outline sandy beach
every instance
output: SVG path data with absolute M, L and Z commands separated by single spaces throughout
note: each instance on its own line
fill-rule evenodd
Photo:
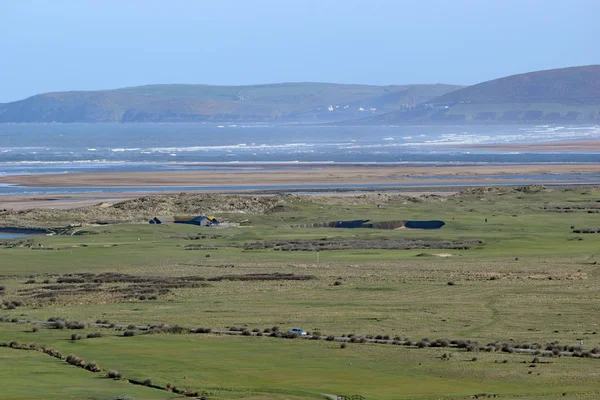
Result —
M 600 164 L 559 164 L 555 165 L 453 166 L 449 167 L 367 166 L 324 166 L 314 169 L 300 168 L 253 170 L 232 170 L 172 172 L 108 173 L 41 175 L 17 175 L 1 177 L 0 183 L 42 188 L 61 187 L 87 188 L 94 187 L 112 187 L 118 189 L 107 192 L 79 193 L 75 190 L 68 194 L 6 195 L 0 196 L 0 209 L 23 210 L 37 208 L 68 209 L 102 203 L 111 203 L 157 193 L 159 191 L 132 192 L 127 188 L 151 186 L 173 187 L 172 191 L 168 190 L 159 192 L 163 194 L 181 191 L 177 186 L 192 186 L 203 192 L 233 192 L 270 193 L 278 190 L 258 190 L 255 186 L 284 185 L 318 185 L 322 187 L 328 185 L 361 185 L 365 188 L 369 185 L 385 184 L 391 186 L 381 190 L 398 190 L 404 194 L 417 196 L 426 194 L 449 195 L 469 185 L 504 185 L 517 184 L 527 175 L 540 175 L 535 179 L 536 183 L 556 183 L 555 175 L 573 174 L 566 183 L 585 183 L 591 174 L 600 174 Z
M 115 173 L 70 174 L 44 175 L 17 175 L 0 177 L 0 183 L 34 187 L 85 187 L 108 186 L 117 187 L 140 186 L 241 186 L 274 185 L 381 184 L 396 184 L 400 186 L 404 184 L 463 184 L 467 182 L 480 183 L 509 183 L 514 178 L 524 175 L 581 174 L 583 178 L 587 174 L 600 174 L 600 164 L 560 164 L 555 165 L 462 166 L 424 167 L 389 166 L 383 167 L 325 167 L 317 169 L 236 170 L 210 171 Z M 494 177 L 494 175 L 505 175 L 506 177 Z
M 467 149 L 494 150 L 499 151 L 513 151 L 526 152 L 531 151 L 540 152 L 563 152 L 567 151 L 578 152 L 600 152 L 600 140 L 588 140 L 586 141 L 571 141 L 551 142 L 531 144 L 520 144 L 516 143 L 510 144 L 489 144 L 465 146 L 460 146 L 460 148 Z

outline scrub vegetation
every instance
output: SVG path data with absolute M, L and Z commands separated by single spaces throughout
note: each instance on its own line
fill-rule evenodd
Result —
M 456 195 L 412 198 L 398 195 L 280 196 L 255 212 L 234 212 L 238 196 L 227 197 L 227 212 L 210 209 L 224 225 L 210 228 L 176 224 L 118 224 L 80 227 L 86 234 L 35 236 L 4 242 L 0 249 L 0 391 L 5 399 L 38 398 L 166 399 L 175 398 L 237 399 L 318 399 L 330 395 L 361 395 L 368 399 L 456 399 L 479 398 L 528 399 L 594 399 L 600 391 L 596 372 L 600 364 L 600 323 L 597 319 L 600 288 L 600 235 L 582 235 L 576 230 L 598 226 L 591 211 L 600 198 L 600 188 L 553 189 L 529 186 L 524 189 L 472 189 Z M 447 224 L 439 230 L 305 228 L 300 226 L 326 221 L 351 220 L 443 220 Z M 287 333 L 292 328 L 303 328 L 307 336 Z M 319 250 L 315 251 L 286 251 L 276 244 L 297 246 L 288 250 Z M 198 246 L 195 251 L 185 251 L 191 241 Z M 547 212 L 565 206 L 571 212 Z M 67 223 L 73 222 L 66 212 L 61 213 Z M 59 215 L 51 221 L 58 226 Z

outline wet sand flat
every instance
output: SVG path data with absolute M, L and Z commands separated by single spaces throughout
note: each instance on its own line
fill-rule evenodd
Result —
M 462 166 L 424 167 L 398 166 L 323 167 L 319 169 L 235 170 L 159 172 L 98 173 L 82 174 L 32 175 L 17 175 L 0 177 L 0 183 L 34 187 L 90 187 L 105 186 L 120 187 L 143 186 L 226 186 L 295 185 L 386 184 L 429 184 L 433 185 L 440 184 L 491 183 L 509 183 L 512 178 L 518 179 L 519 175 L 566 174 L 600 174 L 600 164 L 567 164 L 547 165 Z M 495 175 L 508 175 L 501 178 Z

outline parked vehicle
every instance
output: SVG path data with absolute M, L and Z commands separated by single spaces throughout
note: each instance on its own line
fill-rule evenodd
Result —
M 290 329 L 289 333 L 295 333 L 301 336 L 306 336 L 307 334 L 307 332 L 299 328 L 293 328 L 291 329 Z

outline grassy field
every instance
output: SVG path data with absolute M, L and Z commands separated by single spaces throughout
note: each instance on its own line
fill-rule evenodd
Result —
M 574 346 L 584 340 L 583 351 L 599 347 L 600 234 L 573 234 L 572 228 L 600 228 L 599 206 L 600 190 L 480 191 L 444 198 L 424 198 L 417 201 L 405 198 L 289 197 L 284 205 L 264 214 L 221 214 L 218 218 L 248 225 L 228 228 L 205 228 L 176 225 L 116 225 L 85 228 L 89 235 L 33 237 L 33 247 L 0 247 L 0 283 L 5 304 L 0 314 L 10 319 L 42 321 L 54 316 L 87 323 L 103 320 L 120 324 L 177 324 L 188 328 L 209 327 L 216 331 L 233 326 L 254 329 L 299 327 L 329 335 L 387 335 L 415 341 L 441 338 L 514 344 L 557 343 Z M 27 393 L 58 393 L 54 398 L 116 399 L 121 392 L 137 399 L 172 398 L 177 394 L 104 378 L 107 370 L 118 370 L 125 378 L 137 381 L 151 378 L 154 385 L 197 389 L 211 399 L 256 398 L 284 399 L 323 398 L 324 394 L 364 395 L 367 399 L 460 399 L 483 393 L 518 399 L 598 398 L 598 358 L 542 357 L 540 363 L 530 364 L 535 355 L 446 348 L 351 343 L 343 350 L 338 342 L 197 334 L 157 334 L 126 337 L 117 329 L 88 327 L 79 331 L 43 327 L 32 333 L 33 324 L 4 322 L 0 324 L 0 342 L 36 343 L 98 363 L 104 372 L 94 374 L 42 353 L 10 348 L 0 348 L 0 359 L 19 380 L 0 380 L 0 390 L 7 399 L 27 398 Z M 407 250 L 356 249 L 336 251 L 308 251 L 246 250 L 247 245 L 258 241 L 347 240 L 382 243 L 409 239 L 483 241 L 466 249 L 418 248 Z M 446 220 L 446 226 L 437 231 L 302 228 L 297 225 L 359 218 L 373 221 L 435 219 Z M 306 280 L 238 278 L 247 274 L 308 276 Z M 85 339 L 86 333 L 102 331 L 102 338 Z M 121 274 L 116 282 L 108 280 L 106 273 Z M 84 340 L 69 340 L 74 332 L 83 335 Z M 6 306 L 13 300 L 20 304 L 15 308 Z

